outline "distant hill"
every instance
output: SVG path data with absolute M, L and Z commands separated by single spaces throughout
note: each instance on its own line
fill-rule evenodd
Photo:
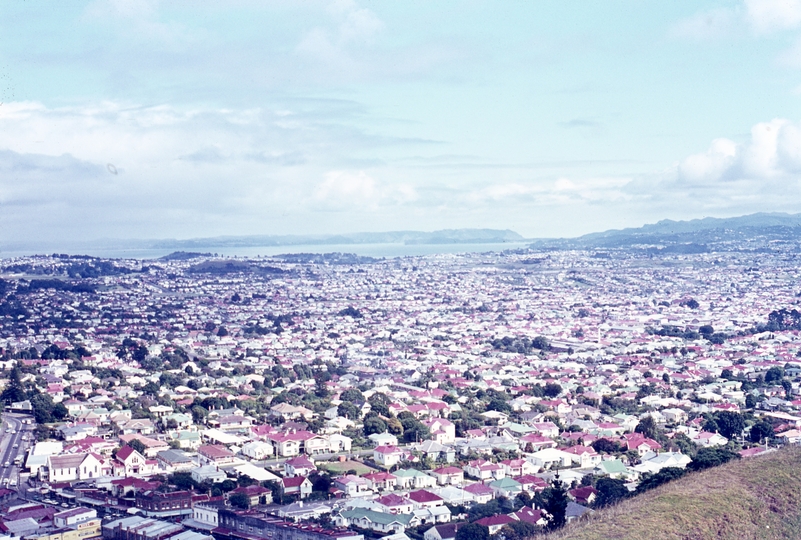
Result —
M 770 249 L 770 244 L 792 243 L 801 240 L 801 214 L 767 213 L 758 213 L 734 218 L 708 218 L 685 221 L 664 220 L 638 228 L 631 228 L 594 233 L 571 239 L 544 239 L 535 241 L 531 247 L 537 249 L 618 249 L 639 248 L 655 252 L 680 253 L 696 253 L 745 249 L 755 251 Z
M 462 244 L 522 242 L 526 239 L 512 230 L 476 229 L 448 229 L 430 232 L 408 231 L 396 231 L 377 233 L 358 233 L 327 235 L 270 235 L 228 236 L 179 240 L 163 240 L 143 241 L 148 248 L 165 249 L 190 249 L 198 247 L 206 248 L 286 246 L 299 245 L 339 245 L 362 244 Z
M 801 539 L 801 471 L 801 448 L 789 447 L 774 453 L 736 461 L 698 473 L 690 474 L 678 480 L 621 503 L 614 507 L 597 512 L 590 518 L 573 524 L 558 532 L 544 537 L 550 540 L 633 540 L 658 539 L 662 540 L 717 539 Z

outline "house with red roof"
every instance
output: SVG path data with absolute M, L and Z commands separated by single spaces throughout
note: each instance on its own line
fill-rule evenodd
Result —
M 301 499 L 308 497 L 312 491 L 312 483 L 308 478 L 300 476 L 281 478 L 281 486 L 282 494 L 286 496 L 297 496 Z
M 548 522 L 542 510 L 524 506 L 519 511 L 509 514 L 509 516 L 519 521 L 530 523 L 539 526 L 545 526 Z
M 314 463 L 304 456 L 297 456 L 284 462 L 284 468 L 285 476 L 291 477 L 294 476 L 307 476 L 316 471 L 317 469 Z
M 436 478 L 439 485 L 453 485 L 460 486 L 464 480 L 464 472 L 462 469 L 453 466 L 441 467 L 430 472 Z
M 399 463 L 402 459 L 405 453 L 404 451 L 394 446 L 378 446 L 373 451 L 373 458 L 376 463 L 385 467 L 389 468 Z
M 362 477 L 371 483 L 371 489 L 378 491 L 381 490 L 394 490 L 397 484 L 397 477 L 390 473 L 386 472 L 376 472 L 374 473 L 366 474 Z
M 494 498 L 495 493 L 490 487 L 485 484 L 476 482 L 463 488 L 464 491 L 471 494 L 475 502 L 481 504 L 485 504 Z
M 494 516 L 488 517 L 475 521 L 474 523 L 485 526 L 489 529 L 490 535 L 497 534 L 504 526 L 517 520 L 514 518 L 507 515 L 496 515 Z
M 407 497 L 420 508 L 431 508 L 445 505 L 444 504 L 444 499 L 437 495 L 427 490 L 417 490 L 409 493 Z

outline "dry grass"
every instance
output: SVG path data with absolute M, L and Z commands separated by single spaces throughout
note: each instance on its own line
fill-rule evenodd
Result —
M 349 461 L 338 462 L 340 461 L 332 462 L 326 462 L 318 463 L 319 467 L 335 474 L 343 474 L 351 469 L 356 470 L 358 475 L 368 474 L 376 471 L 376 470 L 360 462 L 348 460 Z
M 686 540 L 705 539 L 801 539 L 801 448 L 787 448 L 765 456 L 741 460 L 696 474 L 692 474 L 611 508 L 598 512 L 590 518 L 574 524 L 548 537 L 549 540 L 581 540 L 644 539 Z

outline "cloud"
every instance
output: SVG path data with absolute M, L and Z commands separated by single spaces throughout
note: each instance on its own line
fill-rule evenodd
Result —
M 747 28 L 757 35 L 765 35 L 798 28 L 801 24 L 801 0 L 742 0 L 737 6 L 723 8 L 716 8 L 696 13 L 675 23 L 668 32 L 675 37 L 697 40 L 710 40 L 737 35 Z
M 755 30 L 759 33 L 767 33 L 784 30 L 793 29 L 797 27 L 801 24 L 801 0 L 744 0 L 745 12 L 748 21 Z
M 329 171 L 324 175 L 324 180 L 315 186 L 312 196 L 317 209 L 331 211 L 353 210 L 373 212 L 383 207 L 397 206 L 416 201 L 418 197 L 416 190 L 411 185 L 404 183 L 392 185 L 380 184 L 364 171 Z
M 729 35 L 735 28 L 739 21 L 740 10 L 723 8 L 719 8 L 697 13 L 674 24 L 670 30 L 670 34 L 675 37 L 696 40 L 710 40 L 720 38 Z

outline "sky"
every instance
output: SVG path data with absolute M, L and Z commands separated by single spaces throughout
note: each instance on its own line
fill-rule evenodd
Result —
M 733 216 L 757 212 L 801 212 L 801 0 L 659 1 L 539 1 L 185 0 L 10 1 L 0 3 L 0 244 L 119 238 L 191 238 L 225 235 L 334 233 L 461 228 L 512 229 L 529 238 L 562 237 L 671 219 Z

